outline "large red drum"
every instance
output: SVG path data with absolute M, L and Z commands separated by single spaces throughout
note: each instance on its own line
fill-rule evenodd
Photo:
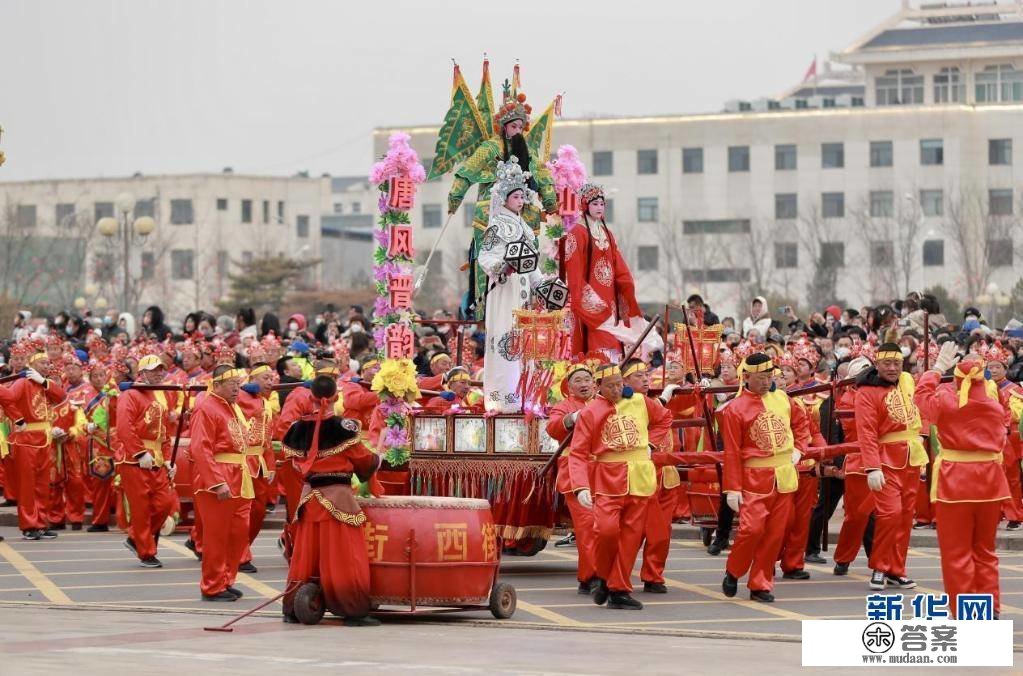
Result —
M 370 564 L 372 601 L 380 605 L 447 606 L 475 605 L 488 603 L 499 563 L 498 538 L 488 501 L 480 499 L 416 496 L 396 496 L 377 498 L 360 498 L 359 502 L 367 517 L 364 530 Z

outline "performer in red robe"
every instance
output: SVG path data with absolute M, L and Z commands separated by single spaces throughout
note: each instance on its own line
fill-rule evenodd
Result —
M 117 469 L 130 512 L 129 533 L 125 546 L 138 556 L 141 567 L 162 568 L 162 564 L 156 557 L 159 532 L 167 518 L 173 512 L 176 500 L 171 483 L 173 469 L 168 466 L 171 434 L 177 419 L 177 393 L 172 391 L 147 391 L 129 389 L 119 395 L 117 405 L 117 434 L 119 443 L 117 459 Z M 144 384 L 156 385 L 164 382 L 165 368 L 160 356 L 147 355 L 138 361 L 138 374 Z
M 65 516 L 72 530 L 79 530 L 83 528 L 86 498 L 87 455 L 88 449 L 84 407 L 98 394 L 84 377 L 86 363 L 82 362 L 83 353 L 71 355 L 65 359 L 64 370 L 68 405 L 63 422 L 69 431 L 69 436 L 61 446 L 62 472 L 58 472 L 58 481 L 52 485 L 50 522 L 61 528 L 65 527 Z
M 318 577 L 327 609 L 344 616 L 345 626 L 377 625 L 379 621 L 371 617 L 369 563 L 363 528 L 366 519 L 351 488 L 352 476 L 367 482 L 379 466 L 381 460 L 360 441 L 358 422 L 334 416 L 330 402 L 336 385 L 331 379 L 319 377 L 313 382 L 311 390 L 319 403 L 315 412 L 294 423 L 285 435 L 283 441 L 286 451 L 298 464 L 304 481 L 294 536 L 294 548 L 289 567 L 287 587 L 294 590 L 284 598 L 283 612 L 284 622 L 297 622 L 294 612 L 294 593 L 300 584 Z
M 1018 530 L 1023 522 L 1023 488 L 1021 488 L 1021 461 L 1023 461 L 1023 445 L 1019 431 L 1021 414 L 1023 414 L 1023 386 L 1009 380 L 1006 376 L 1007 365 L 1011 358 L 1011 354 L 997 343 L 984 352 L 983 356 L 992 380 L 998 388 L 1001 402 L 1010 416 L 1009 435 L 1004 451 L 1003 466 L 1012 498 L 1002 503 L 1002 516 L 1008 521 L 1007 530 Z
M 733 597 L 737 593 L 738 579 L 749 572 L 748 586 L 751 600 L 773 603 L 774 567 L 793 505 L 793 496 L 798 488 L 797 465 L 810 440 L 808 423 L 804 412 L 785 392 L 772 387 L 774 364 L 766 354 L 756 352 L 740 363 L 740 392 L 725 408 L 721 420 L 721 432 L 724 444 L 722 485 L 729 507 L 739 513 L 739 527 L 727 561 L 722 588 L 726 596 Z
M 597 350 L 605 351 L 609 357 L 619 357 L 623 350 L 622 341 L 603 328 L 608 321 L 612 325 L 619 323 L 630 328 L 632 319 L 642 317 L 635 295 L 635 284 L 631 273 L 611 232 L 605 222 L 605 195 L 602 186 L 587 184 L 581 190 L 582 221 L 566 234 L 564 241 L 564 266 L 569 292 L 570 308 L 573 320 L 572 353 L 577 354 Z
M 872 590 L 882 590 L 887 586 L 905 589 L 916 587 L 916 583 L 906 576 L 906 559 L 917 491 L 919 487 L 919 468 L 927 463 L 927 455 L 920 437 L 922 423 L 920 413 L 913 400 L 915 384 L 911 375 L 902 371 L 904 358 L 897 344 L 885 343 L 879 347 L 875 356 L 875 367 L 859 377 L 854 409 L 862 469 L 865 473 L 869 494 L 863 509 L 871 508 L 875 513 L 874 539 L 868 564 L 873 571 L 869 586 Z
M 440 414 L 483 413 L 482 397 L 476 397 L 477 401 L 469 402 L 471 388 L 470 384 L 471 378 L 468 370 L 464 367 L 454 367 L 445 374 L 444 391 L 440 394 L 430 399 L 424 407 L 424 412 Z
M 873 511 L 873 501 L 870 496 L 860 453 L 846 455 L 843 466 L 844 482 L 843 502 L 844 506 L 844 516 L 837 544 L 834 553 L 834 574 L 840 576 L 846 575 L 850 564 L 857 556 L 869 524 L 870 516 Z M 855 380 L 872 369 L 872 364 L 867 356 L 858 357 L 849 364 L 848 377 Z M 853 385 L 845 389 L 839 397 L 836 411 L 854 411 L 857 387 Z M 854 418 L 839 418 L 846 444 L 857 442 L 856 429 L 856 422 Z
M 649 499 L 656 491 L 656 468 L 651 459 L 650 444 L 663 453 L 670 451 L 671 414 L 663 407 L 644 396 L 623 397 L 623 380 L 618 365 L 604 365 L 597 368 L 596 377 L 599 395 L 579 415 L 574 432 L 568 466 L 572 489 L 583 508 L 593 508 L 596 534 L 595 557 L 597 580 L 591 593 L 595 603 L 614 609 L 642 609 L 642 603 L 632 597 L 631 573 L 643 535 Z
M 243 385 L 237 397 L 237 403 L 244 415 L 248 426 L 245 453 L 253 483 L 254 495 L 249 511 L 248 540 L 242 555 L 242 562 L 238 571 L 246 573 L 258 572 L 252 561 L 250 546 L 258 535 L 265 519 L 267 504 L 271 502 L 271 487 L 275 479 L 276 467 L 272 444 L 272 435 L 276 416 L 271 398 L 272 392 L 273 371 L 267 363 L 255 363 L 248 374 L 249 382 Z M 254 348 L 250 353 L 250 360 L 256 352 Z
M 193 479 L 196 503 L 203 516 L 203 551 L 200 590 L 204 601 L 233 602 L 243 594 L 233 586 L 249 541 L 249 513 L 255 493 L 247 452 L 249 447 L 248 424 L 242 411 L 236 402 L 245 371 L 221 364 L 212 373 L 210 392 L 200 401 L 191 418 L 192 460 L 196 473 Z
M 571 517 L 578 557 L 577 566 L 578 593 L 588 595 L 596 578 L 595 557 L 595 529 L 592 509 L 581 506 L 573 489 L 568 466 L 570 448 L 566 446 L 557 460 L 557 473 L 556 490 L 563 495 Z M 574 363 L 568 368 L 560 386 L 561 392 L 566 397 L 551 409 L 546 427 L 547 435 L 561 444 L 572 432 L 582 410 L 594 395 L 594 383 L 592 373 L 586 363 Z
M 113 489 L 115 454 L 113 449 L 115 439 L 111 417 L 113 400 L 106 390 L 110 384 L 110 372 L 102 362 L 94 361 L 88 365 L 88 374 L 91 396 L 82 408 L 85 422 L 85 440 L 86 480 L 92 504 L 92 517 L 87 532 L 108 532 L 110 513 L 113 506 Z
M 925 414 L 937 427 L 941 450 L 933 465 L 934 478 L 932 496 L 936 509 L 943 584 L 949 599 L 949 610 L 955 618 L 958 595 L 968 593 L 993 595 L 995 620 L 999 612 L 999 560 L 995 550 L 995 541 L 1002 503 L 1010 498 L 1009 487 L 1002 468 L 1002 455 L 1009 416 L 1001 404 L 996 384 L 984 379 L 984 364 L 978 360 L 966 360 L 955 366 L 955 384 L 939 385 L 941 376 L 954 361 L 956 349 L 954 340 L 943 344 L 934 368 L 922 376 L 914 398 Z

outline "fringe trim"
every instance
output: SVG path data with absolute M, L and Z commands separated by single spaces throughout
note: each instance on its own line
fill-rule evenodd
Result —
M 356 437 L 336 446 L 326 449 L 322 449 L 317 452 L 317 457 L 327 457 L 339 454 L 343 452 L 354 445 L 362 442 L 361 437 Z M 283 446 L 284 456 L 290 458 L 305 458 L 307 453 L 287 446 Z

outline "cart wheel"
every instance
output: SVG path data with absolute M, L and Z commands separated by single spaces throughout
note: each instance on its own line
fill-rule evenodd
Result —
M 500 582 L 493 587 L 490 597 L 489 608 L 494 617 L 498 619 L 510 619 L 516 610 L 517 602 L 517 595 L 515 589 L 511 584 Z
M 520 540 L 517 544 L 516 551 L 516 555 L 529 557 L 534 556 L 544 549 L 547 544 L 546 538 L 536 537 Z
M 701 531 L 702 541 L 705 547 L 710 545 L 713 537 L 713 530 L 705 527 L 701 527 Z
M 326 610 L 324 597 L 320 586 L 315 583 L 305 583 L 296 591 L 294 599 L 294 614 L 301 623 L 308 625 L 318 624 L 322 619 Z

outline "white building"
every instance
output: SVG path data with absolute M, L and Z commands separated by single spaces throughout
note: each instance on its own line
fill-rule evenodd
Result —
M 697 289 L 723 314 L 745 313 L 747 299 L 760 292 L 815 306 L 837 300 L 853 305 L 879 301 L 938 284 L 964 300 L 997 288 L 1007 292 L 1019 278 L 1023 239 L 1020 226 L 1023 147 L 1023 3 L 992 5 L 903 7 L 900 12 L 830 58 L 846 68 L 823 67 L 819 76 L 777 97 L 729 102 L 721 112 L 707 114 L 558 120 L 553 145 L 572 144 L 579 150 L 594 180 L 608 188 L 610 222 L 634 272 L 642 303 L 678 300 Z M 449 177 L 421 186 L 417 199 L 417 248 L 427 251 L 445 219 Z M 470 238 L 471 203 L 461 207 L 441 244 L 444 273 L 464 286 L 464 276 L 457 273 Z M 409 128 L 416 150 L 425 158 L 433 156 L 437 126 Z M 375 155 L 384 153 L 391 129 L 377 129 L 374 138 Z M 436 299 L 448 303 L 458 296 L 454 287 Z

